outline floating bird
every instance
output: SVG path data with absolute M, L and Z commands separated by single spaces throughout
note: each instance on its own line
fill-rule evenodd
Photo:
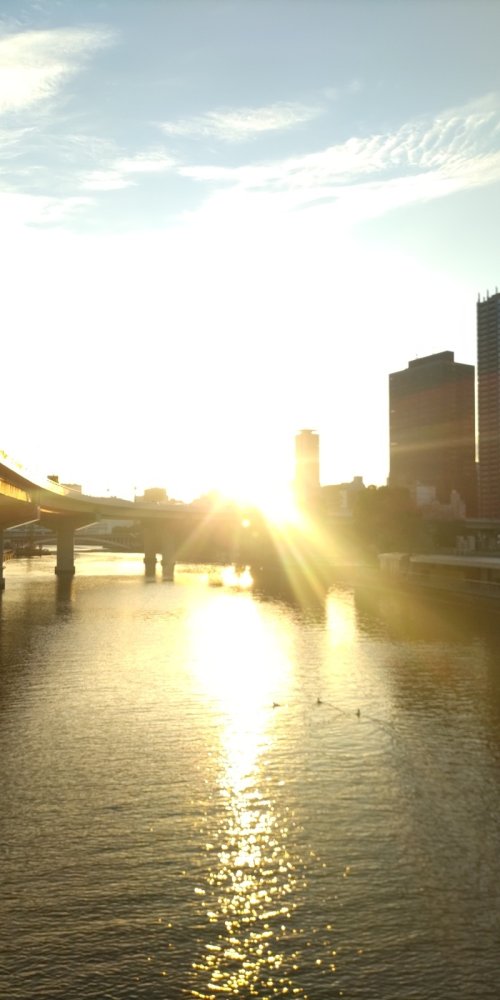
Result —
M 320 697 L 317 697 L 316 704 L 318 705 L 322 705 L 323 703 Z
M 360 717 L 361 713 L 360 709 L 359 708 L 356 710 L 356 714 L 358 718 Z
M 272 705 L 273 709 L 279 707 L 281 707 L 279 702 L 273 701 Z

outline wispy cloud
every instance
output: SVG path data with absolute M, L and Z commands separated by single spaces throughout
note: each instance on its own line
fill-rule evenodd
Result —
M 17 230 L 21 227 L 28 226 L 50 227 L 63 223 L 89 205 L 89 199 L 84 197 L 53 197 L 27 194 L 13 191 L 15 192 L 0 192 L 0 225 L 4 233 L 10 230 Z
M 6 160 L 15 158 L 21 143 L 28 137 L 32 130 L 30 126 L 22 127 L 0 128 L 0 158 Z
M 242 199 L 264 195 L 268 210 L 271 199 L 275 207 L 287 209 L 328 202 L 343 206 L 355 217 L 378 214 L 405 203 L 430 200 L 462 189 L 484 185 L 500 179 L 500 96 L 494 94 L 460 108 L 448 110 L 433 118 L 422 118 L 405 124 L 391 133 L 380 133 L 365 137 L 356 137 L 316 152 L 288 158 L 233 167 L 213 165 L 187 165 L 179 168 L 183 175 L 202 182 L 212 182 L 220 189 L 232 192 L 233 203 L 238 192 Z
M 29 31 L 0 35 L 0 114 L 31 108 L 43 101 L 53 97 L 66 79 L 78 70 L 83 60 L 97 49 L 109 44 L 114 36 L 107 29 L 86 28 L 56 29 L 48 31 Z
M 200 116 L 161 123 L 161 128 L 166 134 L 174 136 L 212 137 L 228 142 L 239 142 L 253 138 L 262 133 L 289 129 L 318 117 L 322 112 L 321 108 L 295 103 L 276 103 L 264 107 L 256 108 L 244 108 L 212 111 Z
M 159 174 L 172 170 L 176 162 L 173 158 L 161 152 L 143 153 L 128 157 L 116 158 L 109 162 L 107 166 L 86 172 L 81 179 L 81 189 L 91 191 L 107 191 L 116 190 L 128 187 L 134 184 L 136 175 L 153 174 Z
M 116 161 L 116 169 L 120 170 L 123 174 L 140 174 L 144 173 L 148 174 L 161 173 L 172 168 L 175 164 L 176 160 L 162 152 L 155 153 L 142 153 L 134 156 L 121 158 Z

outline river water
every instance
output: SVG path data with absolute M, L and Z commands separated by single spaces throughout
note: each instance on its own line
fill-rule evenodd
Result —
M 179 574 L 175 583 L 145 582 L 140 557 L 80 554 L 71 591 L 58 591 L 52 557 L 8 563 L 1 605 L 0 714 L 0 995 L 8 1000 L 119 1000 L 235 997 L 388 1000 L 486 1000 L 500 996 L 500 638 L 495 624 L 390 603 L 382 609 L 367 607 L 350 589 L 332 588 L 324 601 L 307 608 L 227 587 L 211 588 L 202 574 Z

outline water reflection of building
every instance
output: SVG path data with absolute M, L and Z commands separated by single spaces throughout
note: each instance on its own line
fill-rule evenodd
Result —
M 500 517 L 500 293 L 496 292 L 491 296 L 487 294 L 483 300 L 479 299 L 477 303 L 477 363 L 478 385 L 478 427 L 479 449 L 479 516 L 484 517 Z
M 452 492 L 456 491 L 465 503 L 468 516 L 476 512 L 474 366 L 455 362 L 452 350 L 410 361 L 407 369 L 389 374 L 390 421 L 390 485 L 408 488 L 414 492 L 418 485 L 434 487 L 437 502 L 449 505 Z
M 297 500 L 302 503 L 314 500 L 319 496 L 320 481 L 319 435 L 312 429 L 303 429 L 295 436 L 295 489 Z

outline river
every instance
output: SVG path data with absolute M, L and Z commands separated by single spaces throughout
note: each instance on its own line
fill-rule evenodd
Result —
M 500 976 L 500 632 L 494 624 L 435 610 L 421 615 L 392 601 L 382 611 L 367 606 L 348 588 L 333 588 L 319 604 L 302 609 L 279 599 L 207 584 L 207 575 L 180 572 L 175 583 L 145 582 L 140 557 L 79 553 L 71 590 L 58 589 L 52 557 L 9 562 L 0 607 L 0 995 L 8 1000 L 169 1000 L 226 997 L 392 1000 L 497 1000 Z

